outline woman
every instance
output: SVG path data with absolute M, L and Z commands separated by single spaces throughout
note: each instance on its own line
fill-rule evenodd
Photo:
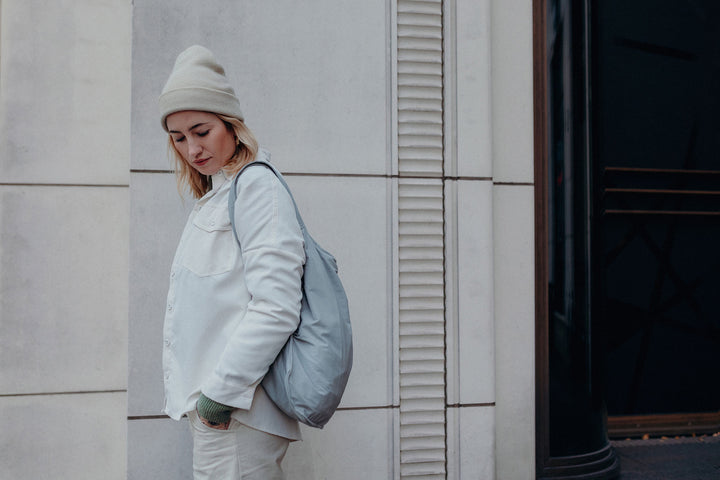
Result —
M 172 265 L 164 330 L 163 362 L 166 404 L 165 413 L 176 420 L 188 415 L 193 436 L 193 464 L 195 479 L 283 479 L 280 465 L 290 441 L 301 439 L 298 423 L 281 412 L 263 391 L 260 382 L 284 344 L 298 326 L 301 301 L 301 280 L 304 262 L 303 239 L 290 196 L 273 173 L 268 168 L 250 168 L 239 177 L 234 217 L 239 243 L 234 238 L 228 211 L 228 195 L 233 176 L 246 164 L 257 159 L 269 159 L 245 125 L 239 102 L 211 51 L 195 45 L 180 53 L 159 99 L 162 125 L 169 135 L 169 148 L 174 156 L 179 187 L 187 187 L 198 200 L 186 224 Z

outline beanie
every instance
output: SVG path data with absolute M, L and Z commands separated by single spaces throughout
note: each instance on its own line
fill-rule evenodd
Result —
M 166 119 L 168 115 L 179 111 L 190 110 L 203 111 L 227 115 L 244 120 L 239 101 L 225 76 L 225 72 L 223 68 L 216 60 L 211 51 L 204 47 L 195 44 L 179 54 L 172 70 L 159 98 L 159 103 L 162 127 L 167 131 Z

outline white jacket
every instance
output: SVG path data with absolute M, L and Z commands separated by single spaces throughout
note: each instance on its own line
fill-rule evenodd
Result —
M 304 262 L 303 238 L 290 196 L 274 174 L 268 168 L 252 167 L 242 174 L 238 183 L 235 222 L 242 252 L 233 235 L 227 205 L 231 178 L 221 171 L 212 176 L 212 190 L 199 200 L 190 215 L 178 246 L 171 270 L 164 329 L 163 364 L 166 402 L 164 412 L 176 420 L 194 409 L 201 391 L 212 400 L 235 407 L 232 417 L 253 428 L 294 440 L 300 438 L 298 423 L 278 410 L 259 385 L 272 362 L 298 325 L 301 302 L 301 280 Z M 270 156 L 261 149 L 257 158 L 268 160 Z

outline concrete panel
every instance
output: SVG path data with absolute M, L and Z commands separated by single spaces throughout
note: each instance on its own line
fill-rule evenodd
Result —
M 449 408 L 447 413 L 448 425 L 448 479 L 459 480 L 478 479 L 483 480 L 503 477 L 495 476 L 495 432 L 494 407 L 462 407 L 460 408 Z
M 387 6 L 384 0 L 372 0 L 363 2 L 326 0 L 311 2 L 280 1 L 272 2 L 238 2 L 231 0 L 217 0 L 202 2 L 182 2 L 135 0 L 134 5 L 133 68 L 133 169 L 166 169 L 163 132 L 159 125 L 157 100 L 178 53 L 188 46 L 199 42 L 211 49 L 222 63 L 239 98 L 248 125 L 262 143 L 272 151 L 279 166 L 287 171 L 337 173 L 387 173 L 389 162 L 387 156 L 389 141 L 387 123 L 389 92 Z
M 456 82 L 456 101 L 457 169 L 457 175 L 461 176 L 492 177 L 492 127 L 491 118 L 492 110 L 490 60 L 491 47 L 490 36 L 490 0 L 455 0 Z
M 131 177 L 130 275 L 129 374 L 129 414 L 134 416 L 141 415 L 155 415 L 161 413 L 164 403 L 162 372 L 162 333 L 170 269 L 175 251 L 188 215 L 194 204 L 194 199 L 181 197 L 178 192 L 174 174 L 133 173 Z
M 7 479 L 27 479 L 124 480 L 126 476 L 126 392 L 117 393 L 0 397 L 0 464 L 2 468 L 1 477 Z
M 394 409 L 378 409 L 376 410 L 360 410 L 338 411 L 328 424 L 321 430 L 303 427 L 303 441 L 291 444 L 284 463 L 284 469 L 288 479 L 299 480 L 339 479 L 348 480 L 393 479 L 393 439 Z
M 126 389 L 127 343 L 128 193 L 126 188 L 7 186 L 0 188 L 0 305 L 0 393 L 28 393 Z
M 3 182 L 56 183 L 127 184 L 129 159 L 131 1 L 95 2 L 53 2 L 10 0 L 2 2 L 0 49 L 0 162 Z
M 169 418 L 147 418 L 128 421 L 128 428 L 127 480 L 192 480 L 192 439 L 187 419 L 176 421 Z
M 532 182 L 534 169 L 533 162 L 533 57 L 532 30 L 532 0 L 493 0 L 491 8 L 492 14 L 491 37 L 492 53 L 491 62 L 492 82 L 493 168 L 493 177 L 495 182 Z
M 454 288 L 457 292 L 449 297 L 457 302 L 456 309 L 457 325 L 448 326 L 448 404 L 473 404 L 494 402 L 495 367 L 494 363 L 493 254 L 492 183 L 488 181 L 450 181 L 446 190 L 448 206 L 445 212 L 451 212 L 454 207 L 458 213 L 448 220 L 447 231 L 455 230 L 448 238 L 448 249 L 456 249 L 457 253 L 449 253 L 455 264 L 447 267 L 456 271 Z
M 534 478 L 535 459 L 535 383 L 534 370 L 535 366 L 534 263 L 534 195 L 532 187 L 495 185 L 493 193 L 494 223 L 495 344 L 496 358 L 496 452 L 497 478 L 508 478 L 523 480 Z
M 392 478 L 392 439 L 393 410 L 352 410 L 337 412 L 323 430 L 302 426 L 303 441 L 291 443 L 283 464 L 283 468 L 288 479 L 299 480 L 311 480 L 328 479 L 359 480 Z M 128 421 L 128 480 L 192 480 L 192 440 L 187 420 L 175 421 L 168 419 L 142 419 Z

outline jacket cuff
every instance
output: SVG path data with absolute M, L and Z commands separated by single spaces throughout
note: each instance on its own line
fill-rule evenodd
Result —
M 222 379 L 213 373 L 201 388 L 201 392 L 215 401 L 233 408 L 237 408 L 249 410 L 253 401 L 255 391 L 259 381 L 248 388 L 241 388 L 228 385 L 227 381 Z

